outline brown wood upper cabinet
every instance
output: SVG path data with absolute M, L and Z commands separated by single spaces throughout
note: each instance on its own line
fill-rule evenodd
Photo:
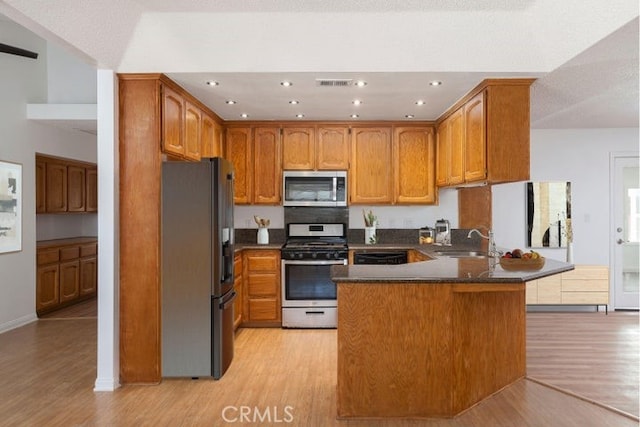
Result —
M 394 203 L 399 204 L 428 204 L 437 202 L 437 195 L 435 183 L 435 145 L 433 128 L 427 127 L 396 127 L 394 131 L 393 146 L 394 168 Z
M 477 88 L 459 105 L 454 106 L 454 110 L 438 125 L 437 158 L 437 186 L 448 186 L 469 183 L 485 182 L 493 184 L 529 180 L 530 142 L 530 86 L 533 80 L 527 79 L 486 80 Z M 456 144 L 462 140 L 461 146 Z
M 392 143 L 390 127 L 377 127 L 365 128 L 353 127 L 351 138 L 351 167 L 349 171 L 349 186 L 350 204 L 391 204 L 393 199 L 392 182 L 393 178 L 392 167 Z
M 282 170 L 347 170 L 349 166 L 349 158 L 350 146 L 348 126 L 290 127 L 284 126 L 282 136 L 282 149 L 283 153 Z
M 185 113 L 184 100 L 180 94 L 165 85 L 162 88 L 162 148 L 163 152 L 181 157 L 185 155 L 185 147 L 183 134 Z
M 209 112 L 197 105 L 196 101 L 192 101 L 188 95 L 175 90 L 167 84 L 162 84 L 162 151 L 175 157 L 198 162 L 203 157 L 216 157 L 222 155 L 222 127 Z
M 95 164 L 80 162 L 69 159 L 57 158 L 40 155 L 36 155 L 36 213 L 70 213 L 97 212 L 97 168 Z
M 223 131 L 221 125 L 214 120 L 207 114 L 202 114 L 201 133 L 202 141 L 201 145 L 202 151 L 201 156 L 204 158 L 208 158 L 219 157 L 223 155 L 222 146 Z
M 234 202 L 238 204 L 259 204 L 276 205 L 281 202 L 281 176 L 282 166 L 280 130 L 279 126 L 265 126 L 261 127 L 228 127 L 226 133 L 226 158 L 230 160 L 234 166 L 235 181 Z

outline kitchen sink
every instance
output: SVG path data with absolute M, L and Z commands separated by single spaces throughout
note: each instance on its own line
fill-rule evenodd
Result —
M 433 253 L 438 256 L 447 257 L 461 258 L 466 257 L 480 258 L 484 258 L 488 257 L 488 253 L 479 251 L 457 250 L 452 250 L 448 251 L 444 250 L 442 251 L 434 251 Z

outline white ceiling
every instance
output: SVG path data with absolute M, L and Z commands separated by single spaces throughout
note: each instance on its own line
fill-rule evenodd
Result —
M 91 0 L 0 0 L 0 12 L 44 37 L 68 47 L 88 62 L 120 72 L 165 72 L 226 120 L 240 120 L 239 113 L 246 112 L 251 120 L 296 120 L 295 113 L 305 113 L 305 120 L 350 120 L 349 114 L 358 113 L 361 120 L 405 120 L 406 114 L 414 114 L 414 120 L 433 120 L 480 81 L 488 77 L 537 77 L 532 89 L 532 126 L 543 128 L 592 127 L 638 127 L 638 1 L 603 2 L 599 0 L 345 0 L 217 0 Z M 315 86 L 316 78 L 350 78 L 367 80 L 367 87 L 328 88 Z M 287 89 L 279 84 L 284 78 L 295 83 Z M 208 79 L 221 82 L 214 88 L 204 85 Z M 443 81 L 440 87 L 428 86 L 430 80 Z M 287 101 L 297 99 L 301 104 L 292 107 Z M 357 98 L 364 102 L 356 107 L 350 103 Z M 235 105 L 224 104 L 227 99 L 238 101 Z M 414 103 L 419 99 L 426 101 L 422 107 Z

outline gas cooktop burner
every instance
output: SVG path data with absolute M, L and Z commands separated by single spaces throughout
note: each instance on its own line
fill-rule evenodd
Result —
M 291 260 L 298 259 L 346 259 L 348 255 L 348 248 L 346 240 L 344 224 L 289 224 L 287 240 L 281 251 L 282 258 Z

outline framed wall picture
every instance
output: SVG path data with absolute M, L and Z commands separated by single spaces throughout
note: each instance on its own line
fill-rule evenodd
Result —
M 22 250 L 22 165 L 17 163 L 8 162 L 0 160 L 0 254 Z
M 571 213 L 571 182 L 566 182 L 527 182 L 527 246 L 532 248 L 561 247 L 566 247 L 568 242 L 572 242 Z

